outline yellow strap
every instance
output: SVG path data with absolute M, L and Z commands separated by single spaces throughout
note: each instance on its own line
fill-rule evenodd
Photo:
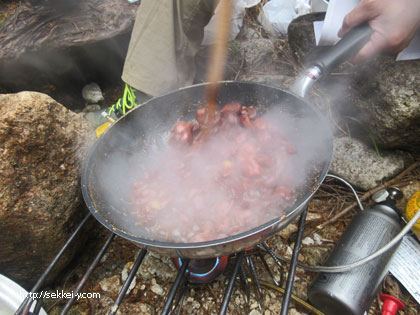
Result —
M 106 122 L 104 123 L 98 127 L 96 129 L 96 135 L 98 139 L 107 129 L 111 124 L 111 122 Z

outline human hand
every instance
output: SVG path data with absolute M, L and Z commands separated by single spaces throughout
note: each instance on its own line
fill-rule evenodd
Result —
M 368 59 L 380 53 L 385 52 L 396 54 L 406 48 L 414 36 L 417 30 L 420 26 L 420 0 L 362 0 L 354 9 L 345 16 L 342 26 L 337 35 L 341 37 L 353 27 L 362 23 L 368 21 L 370 26 L 374 31 L 369 41 L 358 53 L 353 59 L 354 63 L 359 63 Z

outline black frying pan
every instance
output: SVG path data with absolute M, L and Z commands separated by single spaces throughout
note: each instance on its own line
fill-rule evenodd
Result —
M 260 113 L 273 110 L 280 124 L 282 115 L 293 118 L 294 122 L 288 131 L 297 149 L 298 154 L 305 155 L 309 158 L 308 168 L 296 175 L 302 177 L 302 182 L 298 189 L 296 201 L 277 218 L 243 233 L 224 238 L 198 243 L 173 243 L 156 240 L 139 228 L 133 225 L 129 200 L 130 186 L 135 179 L 133 175 L 139 154 L 146 156 L 158 146 L 165 145 L 169 131 L 176 122 L 193 120 L 197 109 L 204 106 L 204 84 L 184 88 L 153 99 L 136 108 L 120 119 L 103 134 L 93 146 L 84 165 L 82 176 L 82 189 L 84 198 L 89 209 L 96 219 L 113 232 L 141 246 L 172 257 L 193 258 L 206 258 L 230 254 L 256 245 L 286 226 L 300 214 L 327 174 L 332 157 L 332 147 L 333 139 L 328 123 L 318 110 L 302 98 L 290 92 L 278 88 L 256 83 L 236 82 L 222 82 L 220 89 L 219 102 L 220 106 L 233 101 L 239 101 L 243 106 L 258 105 Z M 356 31 L 335 47 L 331 55 L 327 55 L 314 66 L 320 76 L 326 73 L 325 69 L 329 69 L 349 56 L 349 50 L 357 51 L 368 38 L 364 30 L 361 34 Z M 309 71 L 303 75 L 302 85 L 295 87 L 296 94 L 303 94 L 316 78 Z

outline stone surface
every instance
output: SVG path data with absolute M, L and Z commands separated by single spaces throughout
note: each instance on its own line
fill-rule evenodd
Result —
M 6 20 L 0 25 L 0 74 L 0 86 L 9 93 L 28 90 L 46 93 L 68 108 L 73 109 L 82 109 L 85 104 L 80 91 L 86 83 L 95 81 L 101 84 L 120 82 L 120 78 L 131 32 L 139 2 L 130 4 L 127 0 L 77 0 L 73 1 L 45 0 L 43 1 L 20 1 L 15 7 L 16 12 L 11 12 L 5 15 Z M 4 4 L 0 1 L 0 13 Z
M 99 282 L 99 283 L 101 290 L 110 293 L 117 294 L 119 291 L 121 287 L 121 283 L 120 278 L 118 275 L 113 276 L 108 278 L 106 278 Z
M 302 240 L 302 244 L 305 245 L 311 245 L 315 244 L 315 242 L 312 238 L 308 237 L 306 237 Z
M 369 64 L 362 67 L 357 71 L 353 82 L 352 101 L 360 111 L 361 115 L 361 120 L 368 128 L 379 146 L 392 149 L 398 148 L 420 153 L 420 92 L 419 88 L 420 84 L 420 60 L 405 61 L 397 62 L 391 57 L 379 57 Z
M 290 47 L 294 54 L 296 60 L 303 64 L 310 62 L 307 58 L 310 52 L 316 54 L 315 50 L 322 53 L 323 47 L 316 47 L 315 40 L 315 36 L 313 28 L 313 21 L 322 21 L 325 17 L 325 13 L 319 12 L 321 13 L 313 13 L 301 16 L 295 19 L 289 24 L 288 31 L 288 35 L 289 43 Z
M 334 155 L 330 171 L 335 174 L 345 179 L 358 188 L 364 190 L 368 190 L 374 188 L 403 170 L 404 166 L 404 159 L 403 155 L 397 152 L 391 152 L 381 151 L 381 158 L 375 150 L 359 140 L 347 137 L 334 138 Z
M 101 110 L 101 106 L 97 104 L 90 104 L 92 105 L 87 105 L 82 111 L 82 113 L 88 113 L 97 111 Z
M 323 265 L 328 256 L 328 248 L 316 246 L 317 245 L 312 245 L 314 246 L 309 246 L 302 248 L 301 253 L 304 257 L 305 264 L 312 266 L 319 266 Z
M 85 101 L 92 104 L 95 104 L 104 100 L 104 99 L 101 88 L 100 87 L 97 83 L 93 82 L 84 86 L 82 90 L 82 95 Z
M 86 150 L 90 133 L 85 121 L 76 114 L 71 112 L 48 96 L 40 93 L 30 92 L 22 92 L 17 94 L 8 94 L 0 95 L 0 154 L 2 158 L 0 163 L 0 271 L 24 286 L 32 286 L 60 249 L 85 214 L 81 208 L 80 169 L 82 159 Z M 71 258 L 74 251 L 66 251 L 57 268 L 51 275 L 55 275 Z
M 273 42 L 271 40 L 263 38 L 258 38 L 256 39 L 251 39 L 244 41 L 239 42 L 239 48 L 243 57 L 245 63 L 245 67 L 248 67 L 253 69 L 262 67 L 262 65 L 266 66 L 272 62 L 275 57 L 275 51 Z
M 247 75 L 241 76 L 241 80 L 244 81 L 254 82 L 261 83 L 281 88 L 286 89 L 287 89 L 291 86 L 295 79 L 295 78 L 292 77 L 279 74 L 280 75 L 260 74 L 250 74 L 252 75 Z

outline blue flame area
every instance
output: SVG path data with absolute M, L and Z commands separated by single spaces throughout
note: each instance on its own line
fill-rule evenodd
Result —
M 209 276 L 214 272 L 215 272 L 220 264 L 220 259 L 221 258 L 217 257 L 214 265 L 212 269 L 205 273 L 201 274 L 193 272 L 191 272 L 188 268 L 186 272 L 191 276 L 197 278 L 205 278 Z M 181 266 L 183 265 L 181 258 L 178 257 L 178 261 L 180 267 Z

